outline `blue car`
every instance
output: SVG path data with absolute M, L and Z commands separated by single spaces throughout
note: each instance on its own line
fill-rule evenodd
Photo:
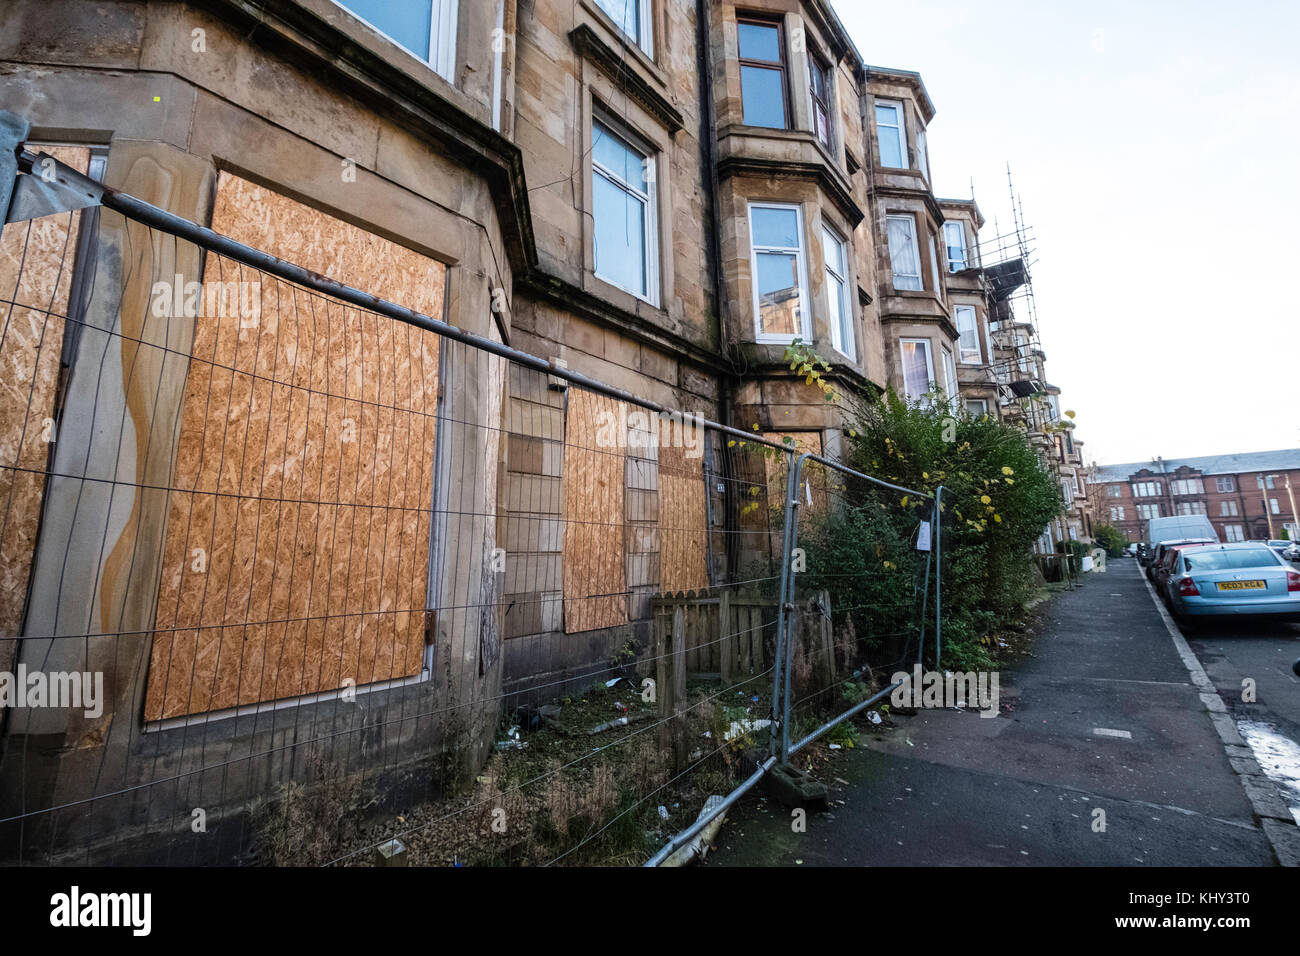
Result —
M 1264 543 L 1243 542 L 1182 548 L 1170 559 L 1169 572 L 1164 584 L 1164 592 L 1172 614 L 1182 622 L 1219 618 L 1248 618 L 1300 622 L 1300 574 Z

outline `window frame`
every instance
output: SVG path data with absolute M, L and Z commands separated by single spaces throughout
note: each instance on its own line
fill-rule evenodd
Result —
M 933 345 L 930 339 L 914 337 L 900 337 L 899 364 L 902 374 L 904 396 L 905 400 L 918 403 L 928 408 L 932 405 L 932 400 L 929 396 L 934 392 L 936 383 L 933 350 Z M 909 390 L 907 380 L 907 364 L 904 360 L 904 349 L 905 345 L 923 345 L 925 350 L 927 373 L 926 390 L 920 395 L 912 395 Z
M 791 344 L 797 337 L 807 341 L 812 340 L 809 302 L 806 251 L 807 243 L 804 226 L 802 204 L 770 201 L 747 201 L 746 215 L 749 232 L 751 283 L 751 299 L 754 316 L 755 341 L 759 343 L 778 344 Z M 796 258 L 800 303 L 799 332 L 788 335 L 780 333 L 766 333 L 762 331 L 759 303 L 757 257 L 761 252 L 781 254 L 794 254 Z M 753 213 L 754 208 L 795 210 L 799 248 L 759 245 L 755 240 Z
M 964 221 L 959 219 L 946 221 L 942 225 L 944 236 L 944 246 L 949 274 L 953 274 L 970 268 L 969 252 Z M 949 240 L 949 235 L 954 226 L 960 236 L 960 256 L 955 259 L 952 253 L 953 247 Z M 957 262 L 961 262 L 961 268 L 956 268 Z
M 972 415 L 973 417 L 977 415 L 981 417 L 989 414 L 988 405 L 988 400 L 983 398 L 968 398 L 963 400 L 964 405 L 968 414 Z M 972 404 L 977 404 L 981 407 L 978 412 L 971 409 Z
M 592 239 L 592 272 L 596 278 L 656 308 L 660 308 L 660 262 L 657 183 L 658 179 L 657 170 L 646 178 L 644 193 L 596 160 L 595 144 L 598 131 L 603 130 L 621 143 L 632 152 L 641 156 L 643 171 L 658 163 L 658 151 L 650 147 L 640 138 L 610 120 L 599 111 L 593 111 L 591 122 L 592 145 L 588 155 L 592 179 L 591 193 Z M 599 271 L 596 252 L 597 232 L 595 225 L 597 217 L 595 179 L 598 175 L 627 195 L 643 204 L 644 212 L 643 220 L 644 266 L 646 277 L 646 289 L 644 293 L 626 287 L 619 281 Z
M 913 213 L 886 213 L 886 244 L 889 250 L 892 286 L 895 291 L 914 292 L 924 292 L 924 278 L 919 245 L 917 216 Z M 905 288 L 898 285 L 899 276 L 913 277 L 911 273 L 899 273 L 895 267 L 892 244 L 889 235 L 889 223 L 893 220 L 906 221 L 909 225 L 912 250 L 916 263 L 917 272 L 913 275 L 917 282 L 917 288 Z
M 888 99 L 875 99 L 873 105 L 874 110 L 873 115 L 876 126 L 878 159 L 882 168 L 887 169 L 910 169 L 909 144 L 906 128 L 906 112 L 903 101 Z M 882 106 L 894 109 L 898 120 L 900 160 L 900 164 L 896 165 L 886 162 L 883 152 L 883 140 L 880 135 L 880 122 L 879 111 Z
M 839 283 L 838 305 L 839 323 L 831 322 L 831 344 L 835 350 L 856 363 L 857 359 L 853 309 L 849 293 L 850 279 L 848 272 L 850 260 L 850 252 L 848 240 L 841 237 L 835 229 L 823 222 L 822 229 L 824 270 L 827 275 L 827 296 L 829 304 L 831 298 L 830 291 L 834 279 Z M 832 267 L 827 251 L 827 240 L 838 246 L 844 274 L 839 276 Z
M 622 26 L 604 6 L 603 0 L 593 0 L 596 7 L 600 9 L 621 34 L 626 37 L 653 61 L 654 55 L 653 24 L 653 0 L 630 0 L 636 7 L 636 15 L 638 36 L 634 37 L 626 32 Z
M 955 304 L 953 312 L 954 324 L 958 331 L 957 349 L 959 363 L 967 365 L 983 365 L 983 353 L 980 338 L 978 311 L 975 306 L 966 304 Z M 973 334 L 975 346 L 974 351 L 974 359 L 967 358 L 971 352 L 962 345 L 963 328 L 960 317 L 963 310 L 968 310 L 971 317 L 970 327 L 969 331 Z
M 741 124 L 766 129 L 780 129 L 791 130 L 793 126 L 792 109 L 784 24 L 783 19 L 750 14 L 743 14 L 736 17 L 737 33 L 736 53 L 740 86 Z M 745 117 L 744 67 L 756 68 L 777 71 L 780 77 L 784 122 L 783 127 L 771 127 L 748 123 Z M 740 27 L 744 24 L 752 24 L 776 29 L 779 61 L 759 60 L 743 57 L 740 50 Z
M 930 173 L 928 161 L 928 145 L 926 129 L 924 126 L 918 126 L 916 138 L 917 169 L 921 172 L 926 184 L 930 184 Z
M 455 84 L 459 0 L 427 0 L 430 6 L 429 55 L 423 56 L 390 34 L 372 23 L 351 7 L 346 0 L 333 0 L 334 4 L 344 10 L 351 16 L 385 38 L 396 46 L 427 65 L 448 83 Z M 446 23 L 446 30 L 440 30 L 440 24 Z
M 823 62 L 818 54 L 809 49 L 807 54 L 809 72 L 810 119 L 813 137 L 829 153 L 834 155 L 836 148 L 835 123 L 834 67 Z M 826 111 L 826 139 L 822 140 L 817 131 L 817 113 L 819 105 Z M 816 95 L 814 79 L 819 75 L 823 82 L 825 94 L 825 103 L 820 103 Z
M 1221 476 L 1216 478 L 1216 491 L 1219 493 L 1232 493 L 1236 491 L 1235 482 L 1233 476 Z
M 945 345 L 940 345 L 945 381 L 945 391 L 948 401 L 949 407 L 955 410 L 960 399 L 960 388 L 956 361 L 953 351 Z

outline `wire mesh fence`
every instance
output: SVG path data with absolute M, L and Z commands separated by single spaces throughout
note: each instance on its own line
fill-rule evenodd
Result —
M 4 498 L 0 661 L 0 859 L 10 863 L 525 864 L 643 864 L 710 805 L 762 775 L 794 725 L 796 737 L 870 679 L 867 660 L 907 655 L 920 637 L 925 576 L 901 605 L 872 599 L 873 574 L 922 574 L 920 553 L 895 530 L 871 567 L 839 567 L 845 542 L 828 517 L 907 508 L 872 496 L 877 487 L 823 458 L 798 465 L 801 436 L 749 434 L 638 398 L 441 322 L 447 271 L 441 265 L 296 206 L 297 235 L 335 235 L 334 260 L 366 293 L 305 272 L 317 250 L 266 229 L 266 192 L 222 174 L 211 233 L 117 194 L 98 208 L 7 224 L 0 239 L 0 361 L 15 372 L 0 393 L 0 497 Z M 379 297 L 397 281 L 420 293 L 404 308 Z M 227 237 L 279 243 L 281 263 Z

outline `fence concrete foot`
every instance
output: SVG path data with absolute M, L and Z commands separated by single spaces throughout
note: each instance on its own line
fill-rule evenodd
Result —
M 802 808 L 815 813 L 825 812 L 828 808 L 828 798 L 826 786 L 807 773 L 787 764 L 782 764 L 774 767 L 764 779 L 765 791 L 784 805 L 793 808 Z

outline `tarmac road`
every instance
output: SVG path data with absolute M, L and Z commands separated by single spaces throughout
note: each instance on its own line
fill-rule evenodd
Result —
M 894 716 L 894 729 L 861 735 L 861 748 L 837 752 L 835 764 L 818 775 L 831 788 L 832 812 L 808 816 L 806 832 L 793 832 L 790 811 L 769 799 L 751 798 L 732 811 L 705 865 L 1063 865 L 1266 866 L 1278 863 L 1274 840 L 1282 827 L 1289 849 L 1300 835 L 1270 788 L 1274 818 L 1266 823 L 1230 759 L 1250 763 L 1242 741 L 1224 745 L 1233 728 L 1202 673 L 1198 680 L 1185 660 L 1134 560 L 1121 559 L 1074 591 L 1059 593 L 1047 607 L 1032 658 L 1000 676 L 1002 713 L 990 720 L 970 711 L 922 709 L 914 717 Z M 1296 691 L 1274 665 L 1281 646 L 1288 672 L 1300 644 L 1294 633 L 1287 637 L 1261 634 L 1243 641 L 1196 637 L 1216 685 L 1241 696 L 1240 675 L 1246 671 L 1257 677 L 1257 709 L 1293 730 L 1297 722 Z

